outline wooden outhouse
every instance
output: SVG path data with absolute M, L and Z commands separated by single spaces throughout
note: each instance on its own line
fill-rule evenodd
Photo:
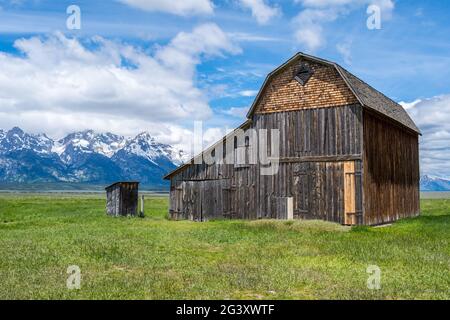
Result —
M 336 63 L 302 53 L 298 53 L 268 75 L 249 111 L 245 123 L 187 163 L 168 174 L 165 178 L 171 181 L 170 198 L 170 216 L 174 219 L 188 219 L 201 221 L 226 218 L 247 219 L 320 219 L 348 225 L 375 225 L 393 222 L 401 218 L 417 216 L 420 210 L 419 197 L 419 130 L 402 106 L 375 89 Z M 277 161 L 277 172 L 271 175 L 262 174 L 268 162 L 254 159 L 254 155 L 260 156 L 266 153 Z M 235 159 L 234 163 L 218 159 L 220 154 L 223 159 Z M 203 160 L 216 157 L 215 163 Z
M 113 216 L 136 216 L 138 207 L 138 190 L 139 182 L 118 182 L 111 185 L 106 188 L 107 198 L 107 202 L 106 206 L 107 214 Z

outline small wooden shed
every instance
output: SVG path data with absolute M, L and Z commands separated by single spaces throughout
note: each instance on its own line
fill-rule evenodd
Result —
M 138 201 L 138 192 L 139 182 L 117 182 L 105 188 L 107 195 L 107 203 L 106 207 L 108 215 L 115 216 L 129 216 L 127 215 L 135 216 L 137 215 Z

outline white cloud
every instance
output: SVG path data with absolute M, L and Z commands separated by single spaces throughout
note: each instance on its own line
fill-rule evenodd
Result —
M 323 28 L 322 24 L 326 22 L 331 22 L 335 20 L 338 16 L 338 12 L 333 8 L 329 9 L 306 9 L 300 12 L 293 20 L 294 24 L 297 28 L 295 35 L 296 40 L 308 50 L 313 52 L 320 48 L 324 46 L 325 42 L 325 38 L 323 32 Z
M 239 95 L 245 97 L 253 97 L 257 95 L 258 93 L 258 91 L 256 90 L 244 90 L 239 92 Z
M 247 114 L 249 110 L 249 107 L 232 107 L 232 108 L 225 110 L 222 112 L 233 117 L 245 119 Z
M 244 42 L 288 42 L 291 41 L 285 38 L 277 37 L 273 37 L 264 35 L 260 35 L 242 32 L 237 32 L 233 33 L 228 33 L 229 36 L 234 40 Z
M 196 86 L 196 66 L 201 63 L 202 57 L 216 57 L 231 53 L 238 53 L 240 49 L 234 45 L 220 28 L 213 24 L 206 24 L 196 28 L 190 33 L 179 33 L 167 46 L 156 48 L 155 55 L 150 55 L 135 47 L 97 37 L 83 43 L 76 39 L 68 38 L 60 33 L 43 38 L 35 37 L 17 40 L 15 46 L 21 55 L 13 55 L 0 51 L 0 128 L 8 128 L 18 125 L 31 132 L 47 132 L 52 136 L 87 128 L 99 131 L 111 131 L 127 135 L 147 130 L 157 136 L 171 137 L 168 142 L 175 143 L 183 138 L 185 132 L 182 125 L 176 127 L 176 123 L 189 123 L 196 119 L 206 119 L 212 115 L 205 93 Z
M 382 15 L 382 18 L 386 19 L 390 19 L 392 15 L 392 13 L 395 8 L 395 4 L 394 0 L 368 0 L 367 3 L 370 4 L 376 5 L 380 7 Z
M 337 51 L 341 54 L 343 58 L 345 63 L 349 65 L 352 63 L 352 57 L 351 50 L 352 42 L 351 40 L 347 40 L 337 44 L 336 47 Z
M 387 12 L 394 9 L 396 3 L 392 0 L 295 0 L 296 3 L 299 3 L 306 7 L 315 8 L 321 8 L 338 7 L 347 6 L 376 5 L 380 7 L 382 11 Z
M 394 0 L 295 0 L 296 3 L 301 4 L 302 9 L 298 15 L 292 19 L 293 25 L 296 29 L 295 34 L 295 40 L 308 51 L 314 52 L 326 45 L 326 37 L 324 27 L 327 23 L 333 22 L 352 11 L 362 7 L 374 4 L 380 7 L 382 14 L 382 19 L 389 19 L 395 7 Z
M 450 94 L 435 97 L 428 99 L 418 100 L 409 103 L 401 102 L 421 130 L 423 135 L 420 143 L 421 169 L 422 173 L 441 177 L 450 178 Z
M 413 108 L 418 104 L 422 102 L 422 100 L 420 99 L 416 99 L 415 101 L 411 102 L 407 103 L 409 102 L 400 102 L 400 103 L 403 107 L 404 109 L 408 110 Z
M 154 12 L 162 12 L 169 13 L 177 15 L 185 16 L 200 15 L 208 15 L 214 13 L 214 7 L 213 3 L 209 0 L 183 0 L 179 1 L 157 0 L 117 0 L 132 7 L 147 11 Z
M 200 61 L 201 54 L 208 57 L 215 56 L 223 56 L 224 52 L 235 54 L 241 53 L 241 49 L 230 41 L 229 37 L 215 24 L 209 23 L 200 26 L 194 29 L 191 33 L 181 32 L 166 46 L 160 49 L 155 56 L 168 67 L 175 69 L 179 72 L 191 77 L 195 71 L 195 67 Z
M 246 8 L 251 10 L 253 17 L 257 20 L 258 24 L 266 24 L 272 19 L 280 15 L 281 15 L 281 10 L 277 7 L 271 6 L 266 4 L 265 0 L 239 0 L 242 7 Z

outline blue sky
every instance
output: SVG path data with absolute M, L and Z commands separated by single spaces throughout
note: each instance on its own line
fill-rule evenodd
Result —
M 46 132 L 57 137 L 71 131 L 92 128 L 99 131 L 109 130 L 129 136 L 145 129 L 165 142 L 186 147 L 193 120 L 203 120 L 209 141 L 217 139 L 227 127 L 232 128 L 243 122 L 246 111 L 268 73 L 299 50 L 335 61 L 398 102 L 402 102 L 424 133 L 421 143 L 422 172 L 450 178 L 450 19 L 450 1 L 384 0 L 290 0 L 280 1 L 258 0 L 196 0 L 174 1 L 148 0 L 55 1 L 43 0 L 0 0 L 0 96 L 0 128 L 7 129 L 16 125 L 33 132 Z M 74 4 L 81 8 L 81 30 L 67 30 L 67 7 Z M 366 25 L 368 6 L 373 4 L 381 8 L 381 30 L 369 30 Z

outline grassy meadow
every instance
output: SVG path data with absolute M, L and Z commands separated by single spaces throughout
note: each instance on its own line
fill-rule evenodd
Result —
M 105 199 L 99 195 L 0 195 L 0 299 L 425 299 L 450 299 L 450 199 L 422 200 L 422 217 L 400 221 L 391 226 L 375 228 L 363 227 L 351 228 L 319 221 L 213 221 L 205 223 L 168 221 L 166 217 L 169 200 L 165 197 L 147 197 L 146 202 L 146 218 L 111 218 L 104 215 Z M 66 286 L 67 268 L 71 265 L 78 265 L 82 272 L 81 290 L 68 290 Z M 369 274 L 365 271 L 370 264 L 381 267 L 381 290 L 370 290 L 366 287 Z

